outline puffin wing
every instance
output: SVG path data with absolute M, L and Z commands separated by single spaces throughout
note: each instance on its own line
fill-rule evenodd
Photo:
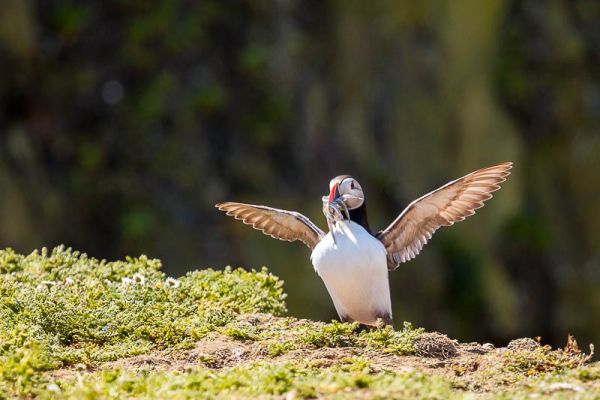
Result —
M 324 232 L 313 223 L 305 216 L 297 212 L 288 211 L 259 205 L 253 205 L 233 202 L 217 203 L 215 207 L 229 215 L 256 229 L 261 231 L 265 234 L 277 239 L 291 242 L 299 240 L 306 244 L 310 249 L 314 249 L 317 243 L 325 236 Z
M 449 226 L 474 214 L 476 209 L 483 207 L 485 201 L 492 197 L 492 193 L 500 188 L 500 184 L 505 181 L 513 162 L 505 162 L 497 165 L 475 171 L 463 177 L 453 181 L 419 198 L 408 205 L 404 210 L 385 230 L 378 232 L 376 236 L 384 245 L 388 254 L 388 270 L 394 270 L 402 263 L 415 258 L 434 233 L 442 226 Z

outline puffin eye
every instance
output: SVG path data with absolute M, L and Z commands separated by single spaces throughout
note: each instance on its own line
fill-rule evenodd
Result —
M 351 183 L 351 189 L 355 189 L 355 185 L 353 180 Z

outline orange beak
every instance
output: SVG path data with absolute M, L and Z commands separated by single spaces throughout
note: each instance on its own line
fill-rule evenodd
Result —
M 339 184 L 335 184 L 332 188 L 329 195 L 329 204 L 330 204 L 340 197 L 339 188 Z

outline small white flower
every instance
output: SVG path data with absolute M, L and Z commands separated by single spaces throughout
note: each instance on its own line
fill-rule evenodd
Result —
M 47 385 L 46 389 L 51 392 L 60 392 L 61 390 L 59 386 L 55 383 L 51 383 Z
M 40 283 L 40 284 L 36 286 L 36 290 L 39 291 L 40 291 L 47 289 L 51 289 L 49 288 L 56 285 L 56 282 L 52 281 L 45 280 Z
M 127 277 L 123 277 L 121 283 L 122 287 L 126 288 L 127 287 L 134 283 L 133 279 Z
M 67 277 L 64 282 L 65 287 L 66 286 L 70 286 L 74 284 L 75 283 L 74 279 L 70 278 L 72 277 Z
M 138 273 L 135 273 L 133 276 L 133 280 L 135 284 L 144 285 L 145 283 L 145 278 L 142 274 Z
M 171 288 L 178 288 L 180 285 L 180 281 L 171 277 L 168 277 L 165 282 L 166 285 Z

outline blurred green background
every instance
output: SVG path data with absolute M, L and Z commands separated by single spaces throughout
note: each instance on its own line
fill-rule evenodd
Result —
M 330 177 L 344 173 L 354 174 L 366 190 L 372 227 L 382 229 L 413 199 L 472 170 L 506 160 L 515 161 L 513 173 L 500 192 L 473 218 L 437 233 L 418 258 L 391 274 L 395 321 L 403 320 L 465 340 L 501 343 L 517 335 L 542 336 L 544 342 L 562 344 L 571 332 L 585 345 L 600 338 L 600 2 L 587 0 L 309 1 L 296 0 L 196 1 L 107 0 L 103 1 L 29 0 L 0 0 L 0 246 L 23 251 L 64 243 L 100 258 L 113 259 L 143 253 L 163 259 L 167 273 L 177 276 L 191 269 L 212 266 L 268 267 L 286 281 L 290 315 L 328 320 L 336 313 L 303 245 L 275 241 L 223 216 L 212 207 L 217 201 L 234 200 L 299 210 L 325 228 L 320 208 Z

